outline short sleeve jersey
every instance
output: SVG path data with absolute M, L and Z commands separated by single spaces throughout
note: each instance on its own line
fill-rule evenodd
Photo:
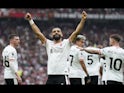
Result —
M 104 55 L 105 55 L 106 61 L 106 67 L 107 77 L 106 75 L 107 79 L 107 80 L 111 80 L 120 82 L 124 82 L 123 81 L 124 76 L 123 78 L 123 73 L 124 59 L 124 49 L 123 49 L 119 47 L 111 46 L 112 47 L 107 47 L 100 50 L 100 53 Z
M 17 52 L 15 48 L 10 45 L 9 45 L 5 47 L 2 52 L 3 61 L 4 69 L 4 78 L 16 78 L 15 72 L 19 71 L 18 70 L 18 65 L 17 56 Z M 13 67 L 11 67 L 11 64 L 13 64 Z
M 67 60 L 71 46 L 71 42 L 70 44 L 69 39 L 65 39 L 60 43 L 54 44 L 54 42 L 50 40 L 47 39 L 46 46 L 45 44 L 48 56 L 48 62 L 47 67 L 48 75 L 63 75 L 68 74 L 68 65 Z
M 84 54 L 85 58 L 85 62 L 88 72 L 90 76 L 99 75 L 100 64 L 99 59 L 100 61 L 99 56 L 98 54 L 92 54 L 85 52 L 85 56 Z M 91 49 L 96 50 L 100 48 L 91 47 L 87 47 L 87 49 Z
M 86 75 L 85 74 L 82 67 L 80 63 L 80 60 L 83 60 L 83 56 L 82 51 L 81 52 L 77 45 L 73 45 L 71 48 L 69 56 L 69 60 L 70 64 L 69 69 L 69 77 L 72 78 L 82 78 Z

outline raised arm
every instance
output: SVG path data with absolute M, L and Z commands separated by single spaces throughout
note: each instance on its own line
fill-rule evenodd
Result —
M 72 42 L 73 42 L 77 35 L 80 33 L 84 26 L 85 21 L 87 17 L 87 13 L 84 11 L 82 12 L 82 16 L 81 20 L 76 29 L 71 35 L 69 38 L 69 41 Z
M 28 20 L 31 27 L 33 31 L 36 35 L 41 41 L 43 44 L 46 43 L 46 37 L 43 35 L 38 27 L 34 22 L 30 13 L 26 13 L 25 18 L 27 20 Z

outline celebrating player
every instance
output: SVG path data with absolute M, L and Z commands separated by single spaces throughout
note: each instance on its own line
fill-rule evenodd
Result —
M 71 44 L 79 33 L 82 31 L 85 21 L 87 17 L 87 13 L 84 11 L 82 12 L 82 16 L 81 20 L 76 29 L 70 36 L 68 39 L 63 39 L 62 40 L 63 36 L 61 29 L 57 27 L 52 29 L 52 33 L 51 34 L 53 41 L 46 38 L 35 23 L 32 18 L 31 14 L 29 13 L 28 12 L 25 16 L 25 19 L 28 20 L 31 27 L 36 36 L 39 38 L 46 48 L 48 56 L 48 62 L 47 66 L 48 79 L 46 83 L 47 84 L 59 84 L 63 85 L 68 83 L 66 81 L 68 73 L 67 68 L 68 67 L 67 64 L 67 58 L 69 54 L 69 51 L 71 47 Z
M 105 48 L 96 50 L 90 49 L 85 49 L 87 48 L 82 49 L 85 50 L 87 52 L 97 54 L 104 55 L 106 62 L 106 80 L 105 78 L 107 85 L 115 84 L 118 85 L 122 85 L 123 83 L 123 77 L 124 79 L 123 72 L 124 56 L 124 49 L 120 47 L 121 36 L 118 34 L 112 34 L 111 36 L 110 34 L 109 42 L 110 46 Z

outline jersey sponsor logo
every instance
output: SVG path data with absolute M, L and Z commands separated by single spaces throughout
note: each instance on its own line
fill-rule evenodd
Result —
M 63 48 L 61 47 L 56 47 L 58 48 L 54 48 L 49 51 L 52 53 L 62 53 L 63 52 Z

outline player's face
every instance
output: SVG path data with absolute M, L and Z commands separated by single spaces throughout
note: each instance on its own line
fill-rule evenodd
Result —
M 62 32 L 60 28 L 54 28 L 52 31 L 52 38 L 55 40 L 60 40 L 63 36 Z
M 83 39 L 80 40 L 77 42 L 78 46 L 83 47 L 84 46 L 85 40 L 81 40 Z
M 20 43 L 20 38 L 17 36 L 15 36 L 12 41 L 14 42 L 12 43 L 16 46 L 18 46 Z
M 114 39 L 113 38 L 109 38 L 109 45 L 112 46 L 114 42 Z

